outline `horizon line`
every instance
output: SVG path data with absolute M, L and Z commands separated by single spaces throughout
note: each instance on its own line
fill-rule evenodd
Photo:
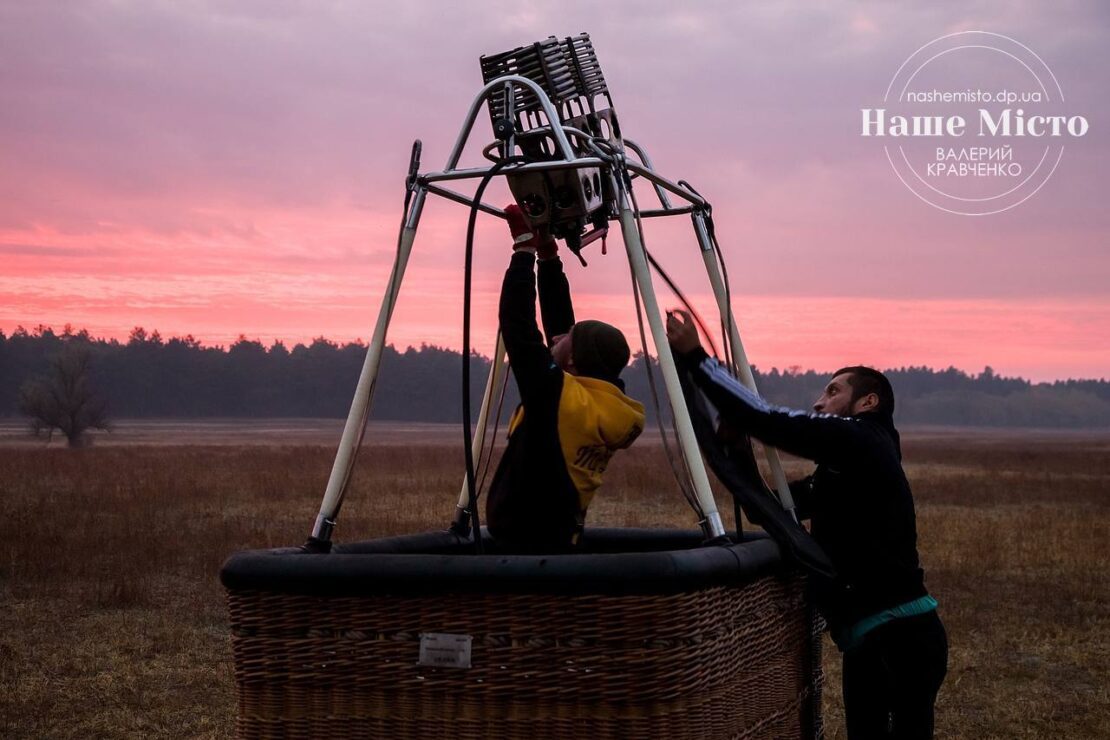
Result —
M 113 337 L 93 336 L 86 328 L 76 329 L 68 321 L 59 333 L 53 325 L 39 324 L 30 329 L 19 323 L 9 335 L 0 327 L 0 338 L 9 339 L 18 335 L 39 339 L 48 333 L 59 339 L 83 338 L 92 342 L 125 346 L 134 341 L 137 332 L 142 332 L 143 341 L 152 341 L 156 335 L 158 343 L 177 341 L 191 343 L 199 349 L 211 349 L 227 353 L 235 345 L 243 342 L 260 345 L 269 355 L 275 346 L 285 347 L 289 351 L 298 347 L 308 347 L 320 341 L 340 349 L 353 346 L 365 348 L 369 345 L 360 337 L 344 342 L 333 340 L 323 335 L 316 336 L 308 343 L 300 341 L 288 346 L 284 339 L 275 338 L 268 347 L 261 339 L 248 337 L 246 333 L 240 333 L 235 341 L 226 345 L 218 343 L 206 345 L 204 340 L 197 339 L 192 333 L 163 337 L 158 329 L 153 329 L 148 333 L 142 325 L 131 328 L 127 341 Z M 882 372 L 902 372 L 915 369 L 938 373 L 954 370 L 974 379 L 981 378 L 989 370 L 992 376 L 1002 380 L 1012 380 L 1021 381 L 1033 386 L 1073 382 L 1078 383 L 1088 382 L 1105 383 L 1110 382 L 1106 377 L 1077 378 L 1073 377 L 1036 381 L 1017 375 L 1010 376 L 994 374 L 992 365 L 986 365 L 979 373 L 952 365 L 939 368 L 923 364 L 881 368 Z M 803 375 L 809 373 L 828 375 L 831 371 L 792 365 L 781 368 L 773 365 L 769 370 L 762 370 L 757 363 L 752 363 L 753 371 L 763 374 Z M 399 353 L 429 349 L 445 351 L 461 355 L 461 349 L 432 343 L 421 343 L 419 347 L 410 344 L 402 350 L 392 343 L 386 341 L 385 346 Z M 644 356 L 657 360 L 657 356 L 638 350 L 632 353 L 631 359 Z M 471 349 L 472 354 L 486 361 L 492 361 L 490 357 Z

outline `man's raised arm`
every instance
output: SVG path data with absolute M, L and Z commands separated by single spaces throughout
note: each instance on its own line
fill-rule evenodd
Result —
M 509 218 L 509 224 L 514 240 L 514 252 L 503 280 L 499 306 L 499 322 L 510 365 L 523 401 L 526 407 L 535 396 L 560 381 L 562 375 L 540 333 L 536 320 L 535 243 L 533 239 L 522 239 L 526 235 L 531 236 L 531 227 L 517 206 L 513 205 L 506 208 Z
M 757 394 L 743 385 L 714 359 L 708 356 L 698 341 L 696 328 L 689 317 L 676 312 L 668 315 L 668 336 L 677 359 L 690 374 L 694 382 L 721 414 L 739 429 L 769 445 L 794 455 L 812 460 L 834 463 L 840 459 L 869 450 L 872 432 L 866 425 L 853 418 L 807 412 L 772 406 Z
M 537 251 L 538 261 L 537 280 L 540 308 L 544 333 L 550 346 L 555 337 L 568 333 L 575 322 L 574 314 L 568 281 L 564 272 L 562 262 L 556 253 L 557 247 L 553 239 L 546 248 L 542 245 Z

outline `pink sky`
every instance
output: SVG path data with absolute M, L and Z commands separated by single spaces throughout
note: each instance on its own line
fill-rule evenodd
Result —
M 70 323 L 98 335 L 123 337 L 136 325 L 224 344 L 238 336 L 294 342 L 322 335 L 338 340 L 368 338 L 392 258 L 406 160 L 413 137 L 425 140 L 424 169 L 440 169 L 480 79 L 476 57 L 547 36 L 591 32 L 626 134 L 647 147 L 665 175 L 688 179 L 712 200 L 733 284 L 734 306 L 751 359 L 759 366 L 830 368 L 850 363 L 949 366 L 1043 379 L 1110 376 L 1110 211 L 1106 207 L 1110 13 L 1099 3 L 848 4 L 609 3 L 599 15 L 594 3 L 533 4 L 513 11 L 495 3 L 90 3 L 0 3 L 0 328 Z M 880 149 L 858 135 L 859 108 L 878 105 L 892 74 L 914 49 L 945 32 L 980 28 L 1012 36 L 1036 50 L 1058 77 L 1070 107 L 1090 120 L 1090 134 L 1069 143 L 1057 173 L 1036 197 L 1012 211 L 980 219 L 954 216 L 923 205 L 897 181 Z M 465 208 L 433 199 L 427 206 L 390 342 L 459 346 Z M 634 332 L 627 268 L 618 242 L 606 258 L 594 255 L 588 270 L 569 265 L 579 315 L 608 319 Z M 688 220 L 649 225 L 648 245 L 710 316 L 708 289 Z M 475 315 L 478 350 L 490 350 L 498 283 L 509 252 L 500 224 L 489 218 L 479 230 Z M 469 162 L 492 136 L 480 117 Z

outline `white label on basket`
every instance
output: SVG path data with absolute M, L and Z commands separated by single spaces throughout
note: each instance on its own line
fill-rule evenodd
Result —
M 418 665 L 438 667 L 459 668 L 469 669 L 471 665 L 472 636 L 468 635 L 440 633 L 421 633 Z

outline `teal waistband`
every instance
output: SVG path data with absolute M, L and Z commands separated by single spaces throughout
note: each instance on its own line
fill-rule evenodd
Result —
M 835 636 L 835 641 L 842 652 L 858 646 L 865 635 L 881 625 L 896 619 L 915 616 L 927 613 L 936 609 L 938 605 L 937 601 L 930 595 L 926 595 L 912 601 L 891 608 L 865 618 Z

